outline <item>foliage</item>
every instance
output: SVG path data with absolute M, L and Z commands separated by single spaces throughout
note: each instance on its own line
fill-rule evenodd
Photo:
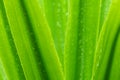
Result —
M 0 0 L 0 80 L 119 80 L 120 70 L 120 30 L 120 0 Z

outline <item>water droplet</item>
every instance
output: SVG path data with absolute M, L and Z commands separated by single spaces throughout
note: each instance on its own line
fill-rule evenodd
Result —
M 83 33 L 85 30 L 83 27 L 82 29 Z
M 97 63 L 97 67 L 99 67 L 99 63 Z
M 53 2 L 53 6 L 55 6 L 55 2 Z
M 33 50 L 35 50 L 35 47 L 33 47 Z
M 84 52 L 84 48 L 81 48 L 81 51 Z
M 41 65 L 41 62 L 37 63 L 40 65 Z
M 38 27 L 41 25 L 37 24 Z
M 43 16 L 45 17 L 46 16 L 44 12 Z
M 79 40 L 78 44 L 81 45 L 82 44 L 82 40 Z
M 57 26 L 60 27 L 61 27 L 61 25 L 59 21 L 57 21 Z
M 62 4 L 58 3 L 58 7 L 61 7 L 61 5 Z
M 57 10 L 58 13 L 62 11 L 61 10 L 59 7 Z
M 80 24 L 83 24 L 83 22 L 84 21 L 80 20 Z
M 74 46 L 74 43 L 72 41 L 71 45 Z
M 100 49 L 100 53 L 104 52 L 102 51 L 104 50 Z
M 68 16 L 69 14 L 70 13 L 66 12 L 65 15 Z

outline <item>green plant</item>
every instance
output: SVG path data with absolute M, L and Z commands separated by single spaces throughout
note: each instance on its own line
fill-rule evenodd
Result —
M 0 80 L 119 80 L 120 70 L 120 52 L 119 47 L 120 49 L 120 9 L 119 11 L 120 4 L 120 0 L 0 0 Z

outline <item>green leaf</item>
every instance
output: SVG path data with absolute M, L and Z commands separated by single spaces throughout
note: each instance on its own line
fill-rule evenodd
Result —
M 1 63 L 1 59 L 0 61 L 0 80 L 5 80 L 6 79 L 6 75 L 2 64 Z
M 12 36 L 11 35 L 10 28 L 9 30 L 9 25 L 7 20 L 5 11 L 3 2 L 4 1 L 0 0 L 0 66 L 2 70 L 0 70 L 2 79 L 0 80 L 6 79 L 4 80 L 9 79 L 13 80 L 17 79 L 20 80 L 20 79 L 24 80 L 25 79 L 23 71 L 21 67 L 20 61 L 19 61 L 15 46 L 12 40 L 13 40 Z
M 90 0 L 92 1 L 84 0 L 69 0 L 69 21 L 67 29 L 66 39 L 65 44 L 65 56 L 64 61 L 65 59 L 65 66 L 64 64 L 65 70 L 65 76 L 66 80 L 76 80 L 81 79 L 81 80 L 85 79 L 86 80 L 90 80 L 92 75 L 92 67 L 95 47 L 97 39 L 99 27 L 98 23 L 99 19 L 100 11 L 100 0 Z
M 120 0 L 0 0 L 0 80 L 58 80 L 119 80 L 120 70 L 120 62 L 119 57 L 120 49 L 119 51 L 120 45 L 120 9 L 119 11 L 120 4 Z
M 113 0 L 101 0 L 101 4 L 100 8 L 101 6 L 100 15 L 100 32 L 101 30 L 101 29 L 105 20 L 106 20 L 106 18 L 110 9 L 110 8 L 112 1 Z
M 114 80 L 112 79 L 116 80 L 119 80 L 120 76 L 119 77 L 120 73 L 119 70 L 120 72 L 120 58 L 119 60 L 120 54 L 119 55 L 120 51 L 119 49 L 120 47 L 120 26 L 118 32 L 119 30 L 118 35 L 119 36 L 115 38 L 117 38 L 116 41 L 116 45 L 115 50 L 113 54 L 114 54 L 113 59 L 111 66 L 111 68 L 109 76 L 109 80 Z
M 65 35 L 65 31 L 67 24 L 68 10 L 67 12 L 68 7 L 67 4 L 67 0 L 43 0 L 43 5 L 45 6 L 43 6 L 45 13 L 46 18 L 49 26 L 51 30 L 52 35 L 54 40 L 55 46 L 59 57 L 62 64 L 63 66 L 63 64 L 64 59 L 63 61 L 64 56 L 63 58 L 64 53 L 63 55 L 64 51 L 64 45 Z
M 114 48 L 116 45 L 115 46 L 116 42 L 116 35 L 119 34 L 119 30 L 120 16 L 120 12 L 118 8 L 120 4 L 120 1 L 118 0 L 114 1 L 113 1 L 111 6 L 110 11 L 107 17 L 107 20 L 105 21 L 101 31 L 99 39 L 97 45 L 96 49 L 94 63 L 93 72 L 93 76 L 94 78 L 92 79 L 98 80 L 109 79 L 110 72 L 107 72 L 111 70 L 111 66 L 113 65 L 111 65 L 113 61 L 113 56 L 112 56 L 114 53 Z
M 40 63 L 36 61 L 36 57 L 38 57 L 34 55 L 34 46 L 31 45 L 32 42 L 31 42 L 29 37 L 30 33 L 28 30 L 30 30 L 26 27 L 30 26 L 26 24 L 26 20 L 25 18 L 27 17 L 24 17 L 23 9 L 19 1 L 17 0 L 16 1 L 12 0 L 6 1 L 8 0 L 4 0 L 5 7 L 7 15 L 7 17 L 9 22 L 10 28 L 15 44 L 18 54 L 20 60 L 25 76 L 26 79 L 30 80 L 37 79 L 35 80 L 40 80 L 41 76 L 40 75 L 40 69 L 37 65 Z M 17 7 L 14 7 L 15 6 Z
M 47 71 L 48 76 L 50 80 L 63 80 L 64 76 L 63 78 L 63 73 L 61 64 L 56 50 L 55 47 L 51 32 L 45 17 L 43 14 L 44 14 L 41 9 L 39 4 L 37 0 L 32 1 L 32 0 L 30 1 L 23 1 L 23 5 L 24 4 L 26 9 L 28 13 L 29 18 L 32 23 L 31 23 L 33 31 L 34 31 L 37 42 L 39 49 L 41 52 L 40 54 L 42 58 L 44 64 Z

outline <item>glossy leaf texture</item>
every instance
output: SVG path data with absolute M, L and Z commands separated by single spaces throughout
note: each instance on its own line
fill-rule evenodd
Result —
M 107 16 L 109 12 L 112 1 L 113 0 L 101 0 L 101 3 L 100 8 L 101 6 L 100 13 L 100 20 L 99 27 L 100 25 L 99 29 L 101 29 L 99 30 L 100 32 L 102 27 L 104 22 L 105 21 Z
M 58 80 L 63 78 L 63 74 L 61 69 L 61 65 L 56 52 L 50 30 L 47 24 L 43 15 L 40 11 L 40 8 L 38 3 L 37 0 L 32 3 L 32 1 L 28 3 L 25 1 L 15 0 L 17 1 L 12 0 L 6 1 L 8 0 L 4 0 L 3 3 L 5 10 L 8 21 L 8 23 L 13 39 L 12 41 L 14 41 L 15 47 L 17 51 L 17 54 L 19 58 L 11 58 L 11 60 L 13 59 L 17 59 L 21 62 L 16 64 L 21 65 L 23 70 L 22 74 L 24 74 L 25 79 L 30 80 L 36 79 L 37 80 L 45 80 L 49 77 L 52 80 Z M 30 8 L 32 7 L 38 9 L 36 13 Z M 16 68 L 10 68 L 12 69 L 6 68 L 5 69 L 13 70 L 18 71 L 14 69 Z M 17 78 L 12 77 L 15 79 L 19 79 L 19 75 L 18 77 L 16 76 Z M 10 52 L 6 52 L 7 55 Z M 11 66 L 15 66 L 13 63 Z M 34 14 L 38 14 L 38 15 L 35 16 Z M 57 76 L 52 76 L 52 75 L 56 75 Z M 7 44 L 4 46 L 8 46 Z M 46 74 L 46 70 L 48 70 L 47 72 Z M 26 11 L 29 10 L 28 12 Z M 42 20 L 43 20 L 45 21 L 41 21 Z M 19 73 L 21 72 L 16 72 Z M 15 74 L 17 73 L 12 73 Z M 42 22 L 42 24 L 40 23 Z M 46 29 L 45 27 L 46 25 Z M 1 42 L 3 42 L 2 40 Z M 4 49 L 6 49 L 5 47 Z M 9 55 L 8 57 L 10 57 Z M 5 64 L 4 62 L 3 64 Z M 23 78 L 22 80 L 24 80 Z M 40 16 L 39 14 L 40 13 Z
M 43 6 L 41 6 L 45 12 L 44 16 L 46 17 L 49 27 L 50 27 L 54 42 L 55 46 L 56 49 L 61 63 L 63 67 L 64 60 L 64 56 L 63 58 L 64 54 L 64 47 L 65 37 L 65 33 L 66 29 L 65 31 L 67 25 L 68 11 L 68 1 L 66 0 L 43 0 L 42 2 Z
M 13 41 L 13 36 L 12 38 L 11 32 L 9 28 L 8 20 L 7 19 L 4 6 L 3 1 L 0 0 L 0 69 L 1 67 L 0 72 L 1 76 L 1 80 L 11 79 L 12 80 L 19 79 L 17 80 L 23 79 L 23 80 L 25 79 L 23 71 L 21 67 L 20 61 L 19 61 L 15 45 Z
M 119 77 L 120 73 L 119 70 L 120 72 L 120 58 L 119 60 L 120 54 L 119 55 L 120 51 L 119 49 L 120 47 L 120 29 L 119 27 L 119 32 L 118 36 L 116 40 L 116 45 L 114 53 L 113 62 L 112 60 L 111 70 L 109 76 L 110 76 L 109 79 L 111 80 L 116 79 L 114 80 L 119 80 L 120 76 Z
M 119 80 L 120 78 L 120 38 L 120 0 L 0 0 L 0 80 Z
M 96 80 L 101 80 L 106 79 L 104 80 L 109 80 L 112 75 L 110 77 L 110 74 L 114 74 L 112 73 L 111 72 L 113 68 L 111 67 L 116 65 L 115 64 L 113 64 L 117 62 L 117 61 L 114 62 L 114 59 L 118 58 L 114 56 L 118 54 L 117 53 L 118 52 L 119 53 L 120 52 L 118 49 L 117 52 L 116 52 L 116 48 L 117 48 L 119 43 L 118 39 L 119 41 L 120 27 L 119 25 L 120 21 L 120 12 L 118 8 L 120 6 L 120 2 L 119 0 L 115 0 L 114 2 L 113 0 L 111 7 L 110 6 L 110 11 L 107 17 L 107 18 L 104 23 L 102 28 L 98 42 L 96 47 L 95 56 L 94 63 L 93 72 L 93 76 L 92 78 Z M 116 72 L 116 74 L 120 74 L 118 73 Z M 118 70 L 120 69 L 118 68 L 117 68 Z M 117 78 L 116 80 L 118 80 Z M 114 20 L 116 21 L 113 21 Z
M 99 26 L 98 24 L 99 20 L 100 10 L 100 0 L 90 0 L 92 1 L 84 0 L 69 0 L 69 7 L 68 11 L 69 11 L 68 25 L 66 30 L 67 32 L 66 36 L 65 49 L 65 58 L 64 56 L 65 63 L 64 68 L 65 66 L 65 79 L 68 80 L 90 80 L 92 75 L 92 67 L 95 47 L 97 39 Z

